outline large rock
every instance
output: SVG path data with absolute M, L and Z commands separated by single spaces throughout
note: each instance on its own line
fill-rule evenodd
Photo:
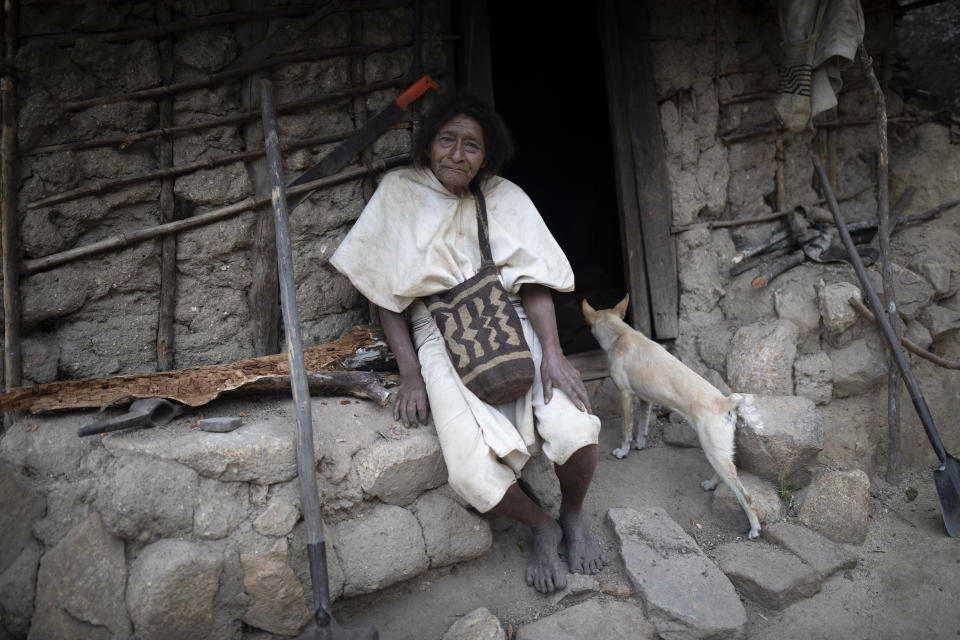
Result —
M 793 362 L 795 357 L 798 334 L 797 326 L 788 320 L 778 320 L 774 322 L 758 322 L 739 328 L 734 335 L 727 358 L 727 381 L 732 389 L 741 392 L 782 395 L 793 394 Z
M 750 494 L 753 507 L 761 524 L 776 522 L 783 517 L 783 505 L 776 490 L 768 481 L 743 471 L 738 471 L 738 475 L 744 487 Z M 712 512 L 721 522 L 737 531 L 745 532 L 750 529 L 749 521 L 734 493 L 722 480 L 715 489 L 711 508 Z
M 781 609 L 798 600 L 810 597 L 820 589 L 823 579 L 798 557 L 787 551 L 761 543 L 728 543 L 717 548 L 715 558 L 721 569 L 733 583 L 744 598 L 770 609 Z
M 252 525 L 254 530 L 265 536 L 281 537 L 291 532 L 299 517 L 299 509 L 290 503 L 279 500 L 271 502 L 265 511 L 258 516 Z
M 824 445 L 824 432 L 823 417 L 810 399 L 793 396 L 754 396 L 753 408 L 763 428 L 755 429 L 739 421 L 735 436 L 738 468 L 742 469 L 773 482 L 801 488 L 810 482 L 811 468 Z
M 857 555 L 848 549 L 805 527 L 785 522 L 772 524 L 764 529 L 764 538 L 788 550 L 800 558 L 823 578 L 828 577 L 840 570 L 854 568 L 858 561 Z
M 467 614 L 453 623 L 440 640 L 504 640 L 505 633 L 498 619 L 485 608 L 479 608 Z
M 112 473 L 101 478 L 97 493 L 96 505 L 103 517 L 104 524 L 112 534 L 124 539 L 147 543 L 166 537 L 179 537 L 192 531 L 199 478 L 194 471 L 177 463 L 134 456 L 123 456 Z
M 421 495 L 414 503 L 413 507 L 421 527 L 431 568 L 443 566 L 471 559 L 482 555 L 492 545 L 492 533 L 488 521 L 463 507 L 442 488 Z
M 295 442 L 291 426 L 286 420 L 265 418 L 260 421 L 252 422 L 230 433 L 213 433 L 190 429 L 180 420 L 165 427 L 136 432 L 110 434 L 102 439 L 105 448 L 118 455 L 131 452 L 159 459 L 174 461 L 189 467 L 202 476 L 223 481 L 252 482 L 263 484 L 272 484 L 287 481 L 296 476 Z
M 832 363 L 828 355 L 821 351 L 815 353 L 797 357 L 794 363 L 795 394 L 808 398 L 818 405 L 825 404 L 831 400 L 833 395 L 833 378 Z
M 4 572 L 20 555 L 23 550 L 33 539 L 31 529 L 34 521 L 43 516 L 46 506 L 43 499 L 22 488 L 13 476 L 7 473 L 0 473 L 0 529 L 3 533 L 0 537 L 0 573 Z
M 565 608 L 551 615 L 520 627 L 517 634 L 517 640 L 550 640 L 582 638 L 603 638 L 603 640 L 655 640 L 658 636 L 658 631 L 644 614 L 643 609 L 632 603 L 619 601 L 593 598 L 581 604 Z M 675 636 L 662 634 L 658 637 L 670 638 Z
M 38 573 L 35 609 L 28 638 L 32 640 L 73 640 L 80 638 L 95 640 L 110 640 L 131 638 L 131 629 L 125 599 L 127 575 L 123 542 L 109 533 L 96 513 L 74 528 L 52 549 L 43 556 Z
M 222 555 L 203 544 L 179 540 L 165 539 L 145 547 L 131 566 L 126 592 L 127 602 L 138 640 L 159 640 L 176 637 L 185 640 L 203 640 L 211 632 L 214 618 L 214 604 L 224 563 Z
M 838 335 L 855 324 L 859 316 L 849 303 L 850 297 L 862 302 L 862 293 L 858 287 L 848 282 L 838 282 L 822 286 L 819 291 L 819 308 L 824 327 L 829 334 Z
M 290 565 L 287 554 L 287 543 L 285 539 L 280 539 L 271 551 L 260 554 L 241 554 L 240 559 L 243 570 L 243 581 L 244 589 L 253 599 L 253 604 L 243 617 L 245 623 L 272 633 L 283 635 L 296 635 L 309 619 L 310 615 L 304 600 L 304 590 Z
M 41 555 L 41 548 L 37 543 L 31 542 L 21 549 L 21 553 L 0 576 L 0 637 L 6 637 L 2 634 L 4 629 L 19 640 L 27 637 L 33 612 L 38 569 Z
M 812 282 L 815 272 L 811 272 L 810 276 L 801 280 L 785 282 L 774 290 L 774 306 L 778 317 L 783 320 L 788 320 L 798 327 L 800 339 L 818 333 L 820 325 L 820 316 L 816 289 Z
M 207 539 L 220 539 L 229 535 L 250 513 L 249 489 L 247 483 L 231 482 L 222 482 L 206 478 L 200 478 L 193 527 L 195 535 Z
M 884 349 L 874 342 L 865 338 L 861 338 L 853 341 L 845 347 L 829 352 L 833 373 L 833 385 L 834 393 L 839 397 L 857 395 L 867 391 L 887 378 L 887 363 Z
M 437 436 L 425 430 L 406 430 L 394 438 L 383 440 L 357 454 L 355 461 L 363 491 L 387 503 L 401 506 L 411 503 L 423 492 L 443 484 L 446 480 L 446 470 Z
M 617 537 L 625 567 L 650 619 L 660 637 L 670 639 L 739 637 L 746 622 L 746 613 L 732 584 L 702 551 L 695 541 L 660 508 L 638 510 L 615 508 L 609 510 L 607 516 Z
M 801 523 L 837 542 L 859 545 L 864 543 L 868 529 L 870 480 L 863 471 L 856 469 L 849 471 L 827 471 L 818 476 L 811 485 L 802 503 L 799 515 Z
M 960 312 L 940 305 L 932 304 L 923 309 L 919 316 L 920 321 L 927 327 L 933 340 L 939 340 L 945 337 L 949 332 L 957 330 L 960 326 Z
M 348 596 L 375 591 L 424 572 L 429 566 L 422 530 L 417 518 L 407 509 L 390 505 L 378 505 L 360 517 L 334 524 L 335 536 L 334 546 L 341 562 L 345 578 L 344 595 Z

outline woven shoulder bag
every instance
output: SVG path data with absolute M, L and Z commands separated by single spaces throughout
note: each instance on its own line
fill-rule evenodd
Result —
M 445 292 L 429 296 L 425 302 L 443 337 L 452 362 L 466 387 L 487 404 L 496 405 L 508 403 L 524 395 L 533 383 L 535 370 L 531 352 L 524 337 L 519 317 L 501 281 L 492 256 L 489 239 L 487 214 L 483 194 L 478 188 L 474 193 L 477 205 L 478 234 L 482 260 L 480 269 L 476 275 Z

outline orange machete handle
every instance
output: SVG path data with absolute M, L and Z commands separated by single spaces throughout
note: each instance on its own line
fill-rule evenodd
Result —
M 395 102 L 400 109 L 405 111 L 408 106 L 422 96 L 430 88 L 436 89 L 440 87 L 430 76 L 424 75 L 399 96 L 397 98 Z

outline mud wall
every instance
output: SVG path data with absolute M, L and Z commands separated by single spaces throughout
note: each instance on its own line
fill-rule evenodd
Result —
M 263 147 L 259 116 L 219 125 L 218 121 L 246 114 L 244 75 L 172 95 L 172 123 L 161 123 L 159 99 L 128 100 L 65 111 L 64 103 L 143 90 L 161 85 L 163 38 L 115 42 L 103 34 L 158 26 L 161 6 L 169 7 L 168 25 L 206 21 L 236 12 L 239 4 L 223 0 L 208 2 L 81 3 L 58 6 L 25 4 L 20 10 L 19 83 L 19 204 L 23 258 L 27 261 L 159 224 L 161 180 L 151 180 L 45 206 L 33 204 L 63 193 L 161 170 L 160 141 L 173 140 L 173 167 L 212 163 L 172 177 L 177 217 L 186 218 L 236 203 L 257 193 L 257 158 L 229 161 L 229 156 Z M 156 368 L 161 242 L 159 237 L 22 278 L 24 384 L 150 371 Z M 413 69 L 413 8 L 407 2 L 389 2 L 336 11 L 294 38 L 287 38 L 275 57 L 300 59 L 258 72 L 274 82 L 281 142 L 349 133 L 399 95 Z M 228 362 L 254 356 L 253 319 L 262 313 L 249 293 L 256 276 L 254 248 L 258 216 L 272 216 L 268 207 L 177 234 L 174 358 L 177 367 Z M 365 203 L 363 180 L 355 180 L 314 193 L 291 217 L 299 311 L 306 344 L 326 343 L 366 318 L 366 306 L 344 278 L 327 266 L 327 260 Z M 167 40 L 172 52 L 172 76 L 164 85 L 201 81 L 224 70 L 243 50 L 239 31 L 259 22 L 240 18 L 213 26 L 177 31 Z M 426 2 L 423 9 L 423 55 L 435 73 L 448 65 L 440 35 L 438 3 Z M 284 156 L 288 182 L 335 147 L 332 143 L 290 149 Z M 411 127 L 388 131 L 373 145 L 368 162 L 409 152 Z M 308 8 L 299 15 L 260 19 L 261 37 L 297 22 L 316 8 Z M 153 132 L 133 143 L 97 144 L 89 149 L 47 150 L 52 146 L 124 137 Z M 382 87 L 335 100 L 321 100 L 325 96 L 377 83 Z M 155 135 L 161 127 L 181 128 L 206 122 L 213 126 L 162 136 Z M 331 55 L 324 50 L 367 47 L 350 55 Z

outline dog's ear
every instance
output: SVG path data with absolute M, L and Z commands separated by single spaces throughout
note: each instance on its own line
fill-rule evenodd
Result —
M 587 302 L 585 297 L 582 302 L 582 308 L 585 319 L 588 325 L 593 325 L 597 315 L 597 313 L 593 307 Z
M 615 313 L 622 319 L 626 318 L 625 317 L 629 302 L 629 294 L 626 294 L 623 300 L 620 301 L 614 308 Z

